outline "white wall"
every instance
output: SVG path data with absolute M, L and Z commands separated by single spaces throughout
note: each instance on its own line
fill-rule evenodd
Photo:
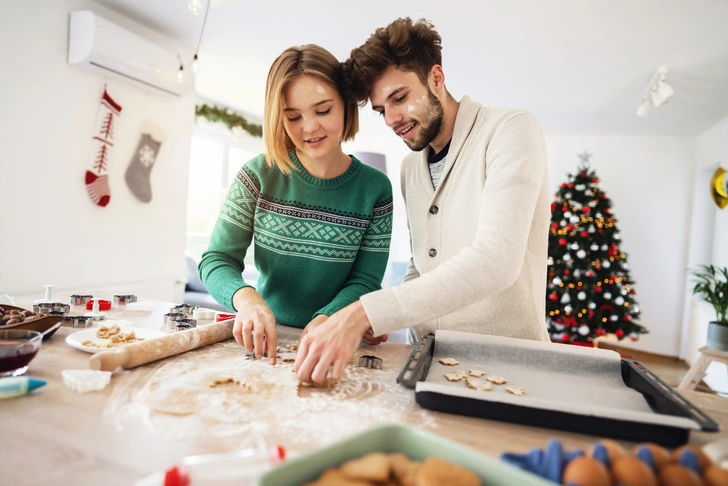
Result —
M 162 98 L 120 81 L 108 81 L 108 92 L 123 108 L 115 131 L 115 143 L 109 164 L 111 202 L 103 209 L 92 203 L 85 189 L 84 176 L 88 164 L 92 134 L 105 79 L 66 64 L 69 11 L 89 9 L 175 51 L 180 51 L 168 40 L 90 1 L 37 0 L 32 2 L 4 2 L 0 19 L 0 45 L 4 46 L 0 55 L 3 73 L 0 79 L 0 244 L 0 275 L 4 289 L 11 294 L 43 293 L 43 284 L 54 284 L 60 289 L 79 291 L 86 289 L 135 282 L 160 282 L 147 298 L 174 300 L 174 282 L 184 275 L 185 217 L 190 138 L 193 126 L 194 100 L 192 95 L 176 100 Z M 124 174 L 139 141 L 139 128 L 144 118 L 153 121 L 171 133 L 169 139 L 163 144 L 151 174 L 153 198 L 150 204 L 140 203 L 125 185 Z

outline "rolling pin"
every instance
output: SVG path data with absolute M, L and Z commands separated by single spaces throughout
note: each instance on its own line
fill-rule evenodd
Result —
M 97 352 L 89 359 L 89 368 L 93 370 L 113 371 L 119 367 L 128 369 L 222 341 L 233 337 L 232 331 L 234 323 L 234 319 L 227 320 L 159 337 L 133 343 L 112 350 Z

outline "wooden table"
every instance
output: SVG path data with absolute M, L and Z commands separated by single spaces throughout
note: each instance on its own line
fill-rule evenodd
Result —
M 105 415 L 116 388 L 131 378 L 149 376 L 173 358 L 115 374 L 110 385 L 102 391 L 78 394 L 62 385 L 61 371 L 65 369 L 85 369 L 90 355 L 70 347 L 64 342 L 65 336 L 77 330 L 63 327 L 48 341 L 43 343 L 40 353 L 30 365 L 27 375 L 47 380 L 49 384 L 26 396 L 0 401 L 0 477 L 5 484 L 129 484 L 153 472 L 161 470 L 189 455 L 226 452 L 240 447 L 242 435 L 176 439 L 153 434 L 142 420 L 120 427 Z M 402 404 L 402 421 L 459 442 L 496 458 L 503 452 L 524 452 L 535 447 L 544 448 L 549 438 L 559 437 L 567 450 L 588 448 L 597 437 L 434 412 L 420 408 L 411 396 Z M 717 434 L 691 433 L 691 443 L 701 445 L 728 437 L 728 399 L 686 390 L 683 395 L 722 425 L 723 431 Z M 362 351 L 383 357 L 388 373 L 394 373 L 402 367 L 410 353 L 412 346 L 386 343 L 377 348 L 367 347 Z M 327 442 L 314 435 L 304 438 L 298 437 L 295 445 L 286 444 L 286 436 L 276 436 L 272 431 L 271 436 L 295 454 L 323 445 Z M 162 315 L 173 304 L 156 302 L 155 313 L 134 319 L 134 325 L 160 328 Z M 236 349 L 229 342 L 190 352 L 201 359 L 214 350 Z M 383 404 L 389 395 L 409 393 L 394 382 L 379 398 Z M 295 337 L 297 330 L 280 328 L 281 339 Z M 371 408 L 379 402 L 370 400 L 365 407 Z M 353 422 L 362 419 L 353 415 L 349 420 Z M 29 302 L 18 302 L 27 309 Z M 374 424 L 361 423 L 364 428 Z M 109 317 L 120 318 L 112 312 Z
M 694 390 L 700 382 L 705 377 L 705 372 L 712 361 L 722 362 L 728 364 L 728 351 L 714 349 L 706 346 L 699 349 L 699 356 L 689 369 L 677 387 L 677 389 L 683 391 L 690 390 Z

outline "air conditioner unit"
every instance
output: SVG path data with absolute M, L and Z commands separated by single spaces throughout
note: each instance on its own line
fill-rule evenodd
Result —
M 187 72 L 182 82 L 178 82 L 179 62 L 177 55 L 137 34 L 125 29 L 90 11 L 83 10 L 70 13 L 68 60 L 69 64 L 101 74 L 102 76 L 126 81 L 143 88 L 150 92 L 163 94 L 179 98 L 192 90 L 192 74 Z

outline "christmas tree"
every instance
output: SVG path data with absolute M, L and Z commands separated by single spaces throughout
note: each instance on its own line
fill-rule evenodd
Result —
M 589 343 L 598 336 L 613 335 L 620 340 L 627 336 L 636 341 L 640 334 L 648 331 L 636 322 L 640 313 L 635 297 L 634 283 L 630 278 L 626 255 L 620 248 L 620 235 L 616 226 L 616 219 L 611 213 L 611 203 L 604 193 L 594 170 L 589 167 L 589 155 L 585 151 L 581 156 L 581 161 L 576 175 L 568 174 L 567 182 L 562 183 L 551 206 L 552 223 L 550 228 L 547 291 L 547 318 L 551 340 L 559 342 L 581 344 Z

